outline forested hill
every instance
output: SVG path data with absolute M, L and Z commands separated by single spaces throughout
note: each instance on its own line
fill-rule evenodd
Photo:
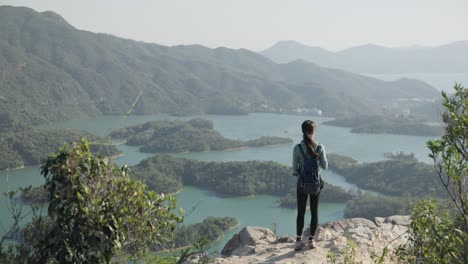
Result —
M 105 34 L 97 34 L 76 29 L 57 14 L 50 12 L 39 13 L 29 8 L 0 6 L 0 113 L 2 120 L 35 123 L 53 120 L 74 118 L 86 115 L 119 114 L 126 112 L 138 96 L 142 95 L 133 109 L 136 114 L 168 113 L 175 114 L 199 114 L 203 113 L 236 114 L 258 111 L 277 112 L 291 110 L 298 107 L 319 108 L 326 115 L 331 116 L 346 112 L 381 112 L 383 107 L 393 105 L 398 99 L 415 97 L 428 99 L 438 97 L 438 92 L 432 87 L 422 82 L 411 80 L 386 82 L 342 71 L 322 68 L 310 63 L 298 62 L 281 65 L 248 50 L 235 50 L 224 48 L 211 49 L 196 45 L 169 47 L 124 39 Z

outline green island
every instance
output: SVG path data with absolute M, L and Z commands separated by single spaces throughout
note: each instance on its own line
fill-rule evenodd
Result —
M 84 137 L 88 138 L 91 142 L 91 151 L 109 157 L 121 154 L 115 146 L 111 145 L 107 140 L 91 134 L 85 131 L 72 130 L 68 129 L 46 129 L 30 127 L 23 127 L 25 128 L 10 129 L 0 132 L 0 170 L 20 168 L 24 166 L 39 164 L 42 160 L 46 159 L 50 154 L 58 151 L 61 147 L 74 141 L 78 141 Z
M 342 127 L 350 127 L 352 133 L 369 133 L 384 134 L 382 133 L 420 136 L 439 136 L 443 134 L 443 129 L 441 126 L 431 125 L 424 119 L 411 117 L 391 117 L 375 115 L 371 116 L 361 115 L 363 116 L 346 117 L 336 118 L 336 119 L 324 122 L 323 124 L 328 125 Z
M 360 217 L 372 220 L 376 217 L 387 217 L 393 215 L 405 215 L 410 214 L 413 207 L 417 200 L 416 198 L 409 196 L 379 196 L 368 194 L 363 194 L 357 196 L 346 204 L 344 212 L 344 218 L 353 218 Z
M 419 161 L 412 154 L 396 153 L 385 153 L 386 159 L 381 161 L 366 163 L 359 163 L 355 160 L 349 157 L 335 154 L 329 154 L 330 169 L 338 173 L 346 178 L 346 180 L 364 189 L 378 192 L 383 195 L 374 195 L 366 193 L 357 195 L 346 203 L 344 218 L 361 217 L 372 219 L 377 216 L 382 217 L 399 214 L 409 214 L 414 204 L 419 200 L 426 197 L 437 197 L 437 199 L 442 199 L 446 198 L 446 193 L 438 182 L 439 180 L 434 170 L 433 166 Z
M 213 150 L 224 150 L 247 147 L 258 147 L 282 144 L 290 144 L 294 141 L 288 138 L 276 137 L 259 137 L 261 138 L 245 141 L 235 140 L 224 138 L 218 131 L 214 130 L 214 126 L 212 121 L 198 118 L 186 122 L 180 121 L 153 121 L 134 126 L 123 128 L 109 134 L 111 138 L 125 138 L 128 145 L 139 146 L 142 152 L 159 153 L 169 152 L 173 153 L 178 152 L 197 152 Z
M 413 154 L 396 153 L 396 154 L 386 153 L 387 159 L 381 161 L 366 163 L 359 163 L 355 160 L 351 158 L 335 154 L 329 154 L 330 169 L 345 177 L 347 181 L 357 185 L 361 188 L 373 191 L 378 192 L 384 195 L 395 196 L 401 196 L 407 194 L 418 197 L 422 197 L 431 193 L 435 197 L 439 196 L 443 191 L 438 183 L 439 180 L 432 165 L 421 162 L 416 159 Z
M 281 196 L 283 201 L 296 193 L 296 178 L 292 175 L 289 167 L 272 161 L 204 162 L 172 157 L 168 155 L 157 155 L 142 161 L 137 165 L 131 168 L 132 174 L 136 176 L 138 180 L 145 180 L 150 189 L 160 193 L 173 193 L 178 191 L 185 185 L 195 186 L 209 189 L 222 196 L 245 196 L 263 194 Z M 343 202 L 348 200 L 352 195 L 341 188 L 327 184 L 326 185 L 322 201 L 329 202 Z M 280 202 L 280 206 L 288 206 L 286 202 Z

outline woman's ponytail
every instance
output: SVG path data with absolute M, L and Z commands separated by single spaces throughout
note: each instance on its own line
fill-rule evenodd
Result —
M 307 134 L 312 134 L 315 130 L 315 124 L 314 122 L 310 120 L 307 120 L 302 123 L 303 140 L 307 147 L 307 149 L 310 155 L 312 155 L 315 159 L 319 160 L 320 158 L 316 151 L 314 149 L 314 143 L 311 138 L 308 137 Z

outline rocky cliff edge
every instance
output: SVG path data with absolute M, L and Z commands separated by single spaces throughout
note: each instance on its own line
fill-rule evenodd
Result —
M 362 218 L 356 218 L 348 219 L 327 223 L 318 228 L 315 237 L 315 248 L 294 252 L 294 239 L 286 236 L 278 237 L 270 230 L 262 227 L 246 227 L 232 237 L 221 251 L 222 257 L 213 259 L 213 263 L 323 263 L 327 263 L 327 254 L 331 252 L 339 255 L 343 250 L 350 249 L 348 241 L 352 241 L 356 246 L 356 256 L 355 260 L 364 263 L 374 263 L 371 257 L 371 251 L 380 255 L 386 246 L 391 251 L 400 245 L 405 244 L 408 240 L 407 231 L 411 221 L 409 216 L 400 216 L 398 215 L 384 218 L 377 217 L 372 221 Z M 396 261 L 391 254 L 387 256 L 386 262 L 391 263 Z M 306 230 L 303 235 L 308 237 L 308 230 Z

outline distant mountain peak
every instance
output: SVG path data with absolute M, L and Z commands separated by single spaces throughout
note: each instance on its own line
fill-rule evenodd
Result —
M 468 40 L 462 40 L 438 46 L 418 46 L 396 47 L 387 47 L 380 45 L 370 43 L 353 47 L 336 52 L 332 52 L 319 47 L 313 47 L 305 45 L 293 40 L 289 40 L 278 42 L 271 47 L 261 52 L 262 55 L 278 63 L 288 63 L 300 59 L 315 63 L 319 66 L 344 70 L 356 73 L 396 74 L 420 72 L 429 73 L 451 73 L 468 72 L 468 62 L 464 59 L 468 53 Z
M 50 19 L 55 21 L 72 27 L 63 17 L 56 13 L 52 11 L 45 11 L 40 13 L 42 14 L 42 15 Z
M 283 41 L 278 41 L 265 51 L 270 50 L 268 49 L 283 48 L 302 48 L 315 49 L 322 50 L 326 52 L 328 52 L 328 51 L 320 47 L 316 46 L 310 46 L 306 45 L 294 40 L 281 40 Z
M 51 11 L 38 12 L 32 8 L 20 6 L 19 7 L 6 5 L 0 6 L 0 16 L 4 16 L 4 19 L 9 19 L 10 16 L 16 17 L 16 19 L 21 19 L 25 17 L 32 17 L 42 19 L 55 23 L 59 25 L 64 25 L 68 27 L 75 28 L 66 21 L 63 17 L 56 13 Z
M 390 50 L 392 49 L 381 45 L 380 45 L 369 43 L 366 44 L 357 46 L 342 50 L 337 53 L 345 53 L 351 51 L 361 50 L 366 51 L 379 51 Z

